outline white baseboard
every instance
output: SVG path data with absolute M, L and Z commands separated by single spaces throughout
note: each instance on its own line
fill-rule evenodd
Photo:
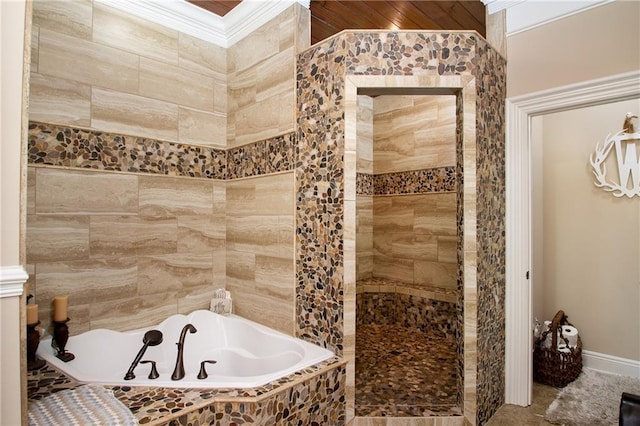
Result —
M 622 375 L 640 379 L 640 361 L 632 360 L 595 352 L 584 350 L 582 351 L 583 367 L 612 374 Z

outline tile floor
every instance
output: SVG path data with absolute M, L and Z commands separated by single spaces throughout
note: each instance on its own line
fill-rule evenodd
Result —
M 552 424 L 543 419 L 547 408 L 555 399 L 560 390 L 549 386 L 534 382 L 533 386 L 532 401 L 532 406 L 524 407 L 508 404 L 503 405 L 485 425 L 489 426 L 547 426 Z
M 395 324 L 359 324 L 356 333 L 356 416 L 417 417 L 461 415 L 460 410 L 457 405 L 456 350 L 454 339 L 435 336 L 415 328 L 410 328 Z

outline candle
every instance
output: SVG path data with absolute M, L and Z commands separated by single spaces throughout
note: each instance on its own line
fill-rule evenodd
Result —
M 38 305 L 36 304 L 29 304 L 31 305 L 27 305 L 27 324 L 29 325 L 34 324 L 38 322 Z
M 59 296 L 54 298 L 53 303 L 53 320 L 57 322 L 62 322 L 67 320 L 68 316 L 67 312 L 68 300 L 68 296 Z

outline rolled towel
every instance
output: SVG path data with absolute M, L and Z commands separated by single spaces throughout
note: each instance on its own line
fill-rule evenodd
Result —
M 57 425 L 79 426 L 90 425 L 121 426 L 138 425 L 138 421 L 127 407 L 114 396 L 112 392 L 99 385 L 85 385 L 78 388 L 61 391 L 48 396 L 39 401 L 29 402 L 28 411 L 28 426 L 52 426 Z

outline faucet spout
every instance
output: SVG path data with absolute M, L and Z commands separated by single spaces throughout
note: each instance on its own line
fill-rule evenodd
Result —
M 194 333 L 198 330 L 191 324 L 186 324 L 183 328 L 180 335 L 179 341 L 176 343 L 178 347 L 178 351 L 175 368 L 171 377 L 172 380 L 181 380 L 185 375 L 184 365 L 183 361 L 184 343 L 187 332 Z

